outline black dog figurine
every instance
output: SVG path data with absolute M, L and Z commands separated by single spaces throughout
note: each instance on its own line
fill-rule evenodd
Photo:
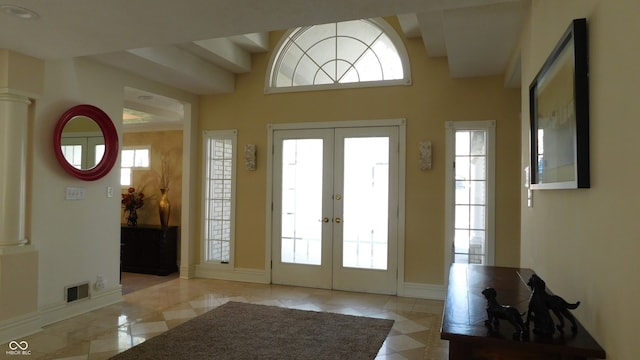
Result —
M 523 313 L 521 314 L 515 307 L 499 304 L 496 298 L 498 294 L 494 288 L 487 288 L 481 292 L 487 300 L 487 312 L 488 320 L 485 321 L 485 325 L 492 331 L 499 326 L 499 320 L 507 320 L 515 329 L 513 336 L 514 338 L 527 337 L 528 333 L 525 325 L 522 319 Z
M 529 278 L 527 285 L 531 288 L 532 292 L 530 297 L 526 321 L 527 329 L 530 325 L 532 320 L 534 324 L 533 332 L 537 335 L 546 336 L 552 336 L 555 330 L 553 320 L 549 314 L 549 310 L 546 304 L 546 298 L 547 294 L 545 290 L 544 282 L 535 274 Z
M 528 286 L 533 290 L 530 302 L 529 312 L 531 313 L 532 309 L 532 303 L 536 302 L 533 307 L 540 307 L 538 311 L 537 310 L 538 316 L 544 317 L 543 311 L 548 315 L 548 310 L 552 311 L 558 320 L 559 323 L 556 327 L 560 333 L 564 333 L 564 316 L 570 321 L 572 325 L 571 329 L 573 334 L 577 334 L 577 324 L 574 316 L 568 311 L 575 309 L 580 305 L 579 301 L 575 303 L 569 303 L 559 296 L 555 295 L 551 295 L 546 292 L 546 283 L 540 277 L 533 273 L 528 282 Z M 544 324 L 544 329 L 543 334 L 553 334 L 553 328 L 549 329 L 548 324 Z M 527 325 L 531 316 L 534 316 L 534 324 L 536 324 L 536 328 L 538 328 L 535 318 L 536 314 L 527 317 Z M 542 307 L 546 308 L 545 311 Z

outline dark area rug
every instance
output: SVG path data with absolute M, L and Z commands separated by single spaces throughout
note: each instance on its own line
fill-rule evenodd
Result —
M 321 312 L 306 311 L 270 306 L 233 302 L 229 302 L 111 358 L 115 360 L 148 359 L 160 360 L 167 359 L 175 360 L 182 359 L 196 360 L 201 359 L 359 359 L 374 359 L 393 324 L 393 320 L 379 319 Z

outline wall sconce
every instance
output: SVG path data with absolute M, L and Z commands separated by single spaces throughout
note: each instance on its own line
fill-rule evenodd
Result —
M 419 142 L 419 166 L 420 170 L 430 170 L 432 166 L 432 150 L 431 141 L 424 140 Z
M 256 145 L 254 144 L 246 144 L 244 148 L 245 168 L 250 171 L 254 171 L 257 169 L 256 154 L 257 150 L 256 149 Z

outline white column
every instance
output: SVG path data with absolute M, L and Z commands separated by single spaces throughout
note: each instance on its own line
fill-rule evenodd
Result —
M 25 238 L 26 198 L 27 137 L 28 121 L 28 107 L 31 102 L 27 97 L 5 93 L 0 95 L 0 248 L 24 245 L 29 241 Z

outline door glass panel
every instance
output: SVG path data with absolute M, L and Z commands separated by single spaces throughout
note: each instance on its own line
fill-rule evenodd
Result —
M 387 269 L 388 235 L 389 173 L 389 139 L 385 137 L 372 137 L 368 138 L 345 138 L 344 143 L 344 163 L 343 214 L 342 220 L 343 228 L 343 259 L 342 263 L 344 267 L 372 269 Z
M 291 139 L 283 141 L 282 180 L 281 252 L 281 262 L 314 265 L 321 265 L 322 211 L 323 139 Z

